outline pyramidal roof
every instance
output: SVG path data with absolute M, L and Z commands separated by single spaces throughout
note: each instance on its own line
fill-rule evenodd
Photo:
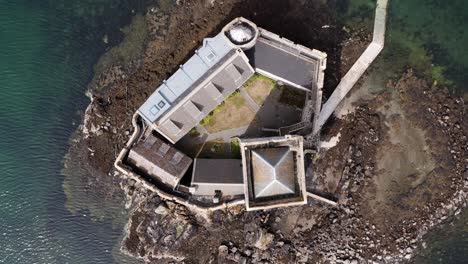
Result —
M 252 150 L 252 163 L 254 187 L 254 193 L 256 198 L 288 194 L 295 194 L 295 173 L 293 153 L 289 149 L 288 147 L 279 147 L 277 148 L 261 148 Z

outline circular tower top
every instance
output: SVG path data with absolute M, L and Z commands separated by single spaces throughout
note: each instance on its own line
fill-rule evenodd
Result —
M 245 50 L 249 49 L 254 46 L 259 33 L 256 25 L 252 22 L 244 18 L 240 17 L 235 19 L 225 26 L 223 30 L 226 36 L 234 45 L 239 47 Z

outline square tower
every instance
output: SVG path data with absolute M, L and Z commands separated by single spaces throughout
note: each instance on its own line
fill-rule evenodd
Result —
M 285 206 L 305 204 L 307 201 L 305 186 L 305 177 L 303 147 L 303 140 L 302 136 L 292 136 L 288 135 L 284 137 L 276 137 L 249 139 L 241 139 L 240 144 L 242 157 L 244 184 L 244 190 L 247 210 L 251 210 L 266 209 Z

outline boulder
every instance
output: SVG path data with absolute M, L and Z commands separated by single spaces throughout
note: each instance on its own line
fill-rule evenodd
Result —
M 220 247 L 219 245 L 218 251 L 218 255 L 222 257 L 226 257 L 228 254 L 228 247 L 225 245 L 221 245 Z
M 257 241 L 255 242 L 254 246 L 262 250 L 266 250 L 273 241 L 274 239 L 274 235 L 270 233 L 263 229 L 262 228 L 259 232 L 259 237 Z

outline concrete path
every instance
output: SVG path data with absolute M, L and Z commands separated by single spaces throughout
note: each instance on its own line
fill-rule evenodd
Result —
M 371 43 L 351 68 L 341 80 L 328 100 L 323 106 L 315 125 L 313 133 L 317 133 L 333 113 L 336 108 L 356 83 L 366 70 L 379 54 L 382 50 L 384 46 L 386 23 L 387 8 L 388 0 L 377 0 L 377 4 L 375 16 L 373 35 L 373 39 Z
M 248 129 L 250 125 L 243 126 L 241 127 L 224 130 L 219 132 L 211 133 L 206 130 L 202 125 L 198 124 L 197 129 L 202 135 L 206 135 L 206 138 L 204 138 L 204 142 L 213 140 L 218 139 L 220 139 L 226 142 L 229 142 L 231 138 L 245 134 Z
M 257 113 L 258 112 L 260 108 L 259 106 L 251 97 L 245 90 L 244 87 L 242 87 L 239 89 L 241 94 L 246 101 L 247 102 L 247 106 L 255 113 Z
M 207 137 L 206 141 L 217 139 L 222 139 L 222 140 L 227 142 L 228 141 L 233 137 L 242 135 L 243 134 L 247 131 L 250 126 L 251 125 L 249 125 L 245 126 L 236 128 L 229 129 L 214 133 L 210 134 L 208 134 L 208 139 Z

